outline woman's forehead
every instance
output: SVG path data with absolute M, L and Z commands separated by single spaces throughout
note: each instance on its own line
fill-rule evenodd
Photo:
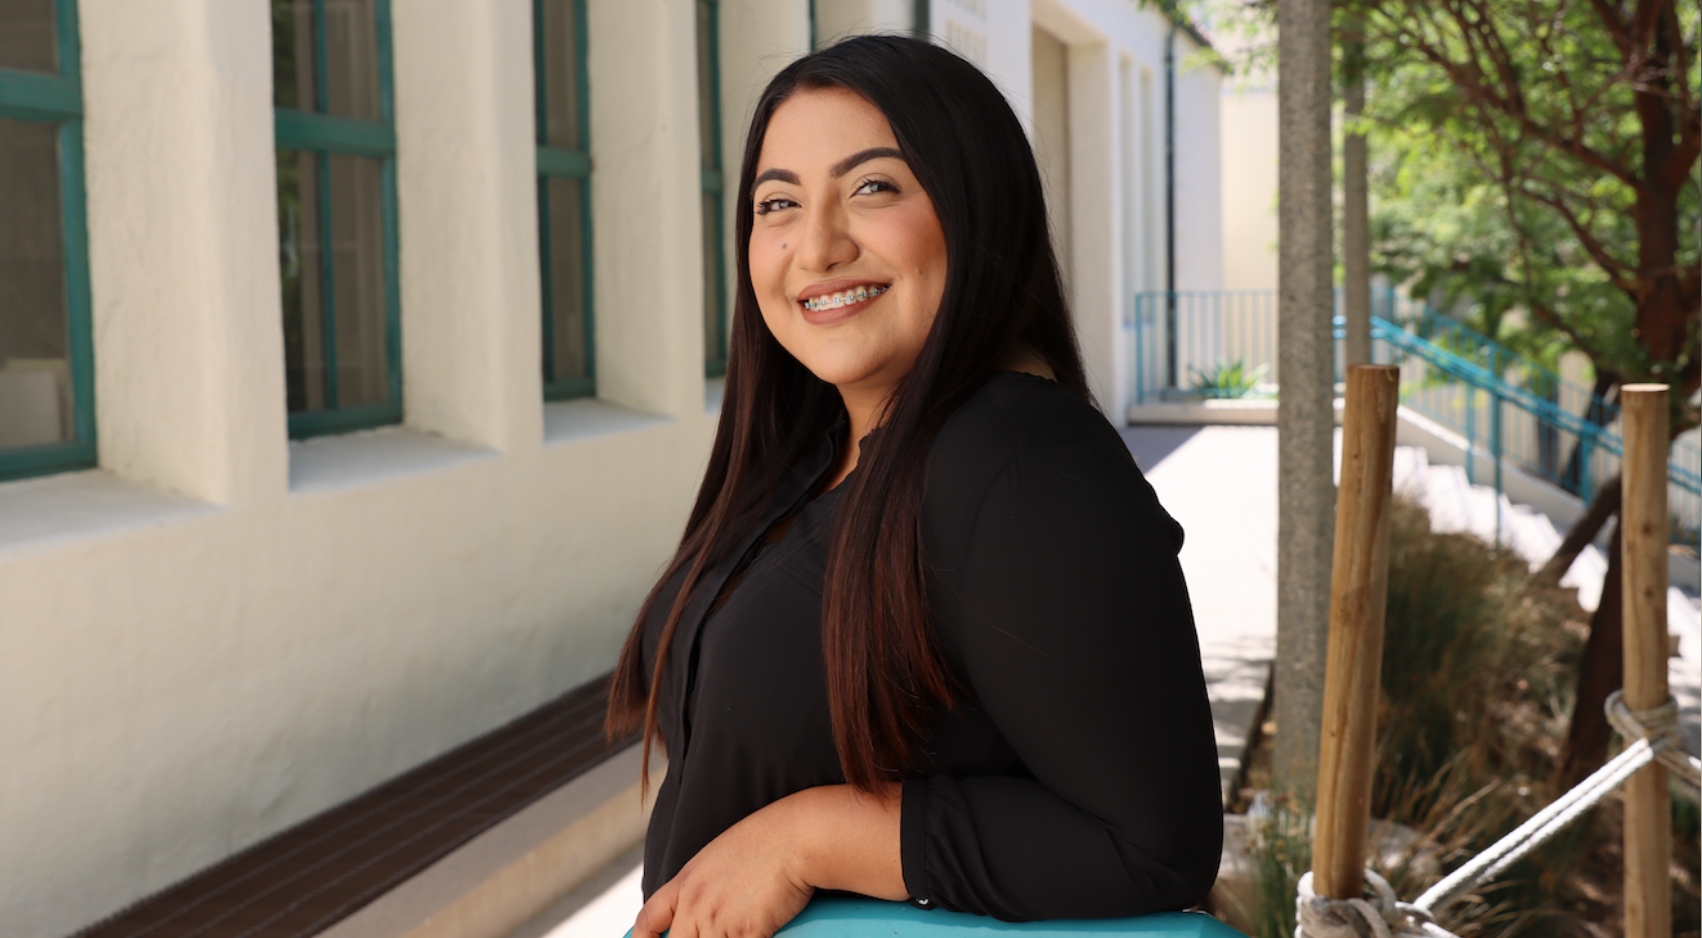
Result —
M 850 154 L 873 148 L 897 148 L 896 139 L 884 114 L 863 96 L 844 88 L 798 90 L 780 104 L 768 123 L 756 170 L 759 174 L 772 169 L 782 169 L 802 174 L 826 173 L 830 168 Z

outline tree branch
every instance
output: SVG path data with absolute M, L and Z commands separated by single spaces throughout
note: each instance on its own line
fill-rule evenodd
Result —
M 1619 48 L 1624 60 L 1628 62 L 1632 57 L 1634 50 L 1634 41 L 1620 11 L 1606 0 L 1590 0 L 1590 4 L 1597 14 L 1608 34 Z
M 1638 186 L 1641 181 L 1635 172 L 1623 164 L 1585 144 L 1579 135 L 1570 136 L 1558 133 L 1538 123 L 1527 114 L 1510 109 L 1507 102 L 1494 95 L 1480 85 L 1470 81 L 1445 57 L 1432 54 L 1433 50 L 1420 49 L 1421 53 L 1449 74 L 1468 99 L 1481 106 L 1487 106 L 1516 121 L 1528 137 L 1552 149 L 1571 156 L 1610 175 L 1631 186 Z
M 1557 313 L 1546 305 L 1531 301 L 1528 306 L 1534 317 L 1567 336 L 1570 341 L 1593 362 L 1599 363 L 1608 359 L 1604 351 L 1592 341 L 1586 338 L 1573 328 Z
M 1521 185 L 1516 189 L 1519 195 L 1549 207 L 1558 213 L 1573 231 L 1585 249 L 1608 276 L 1616 287 L 1628 293 L 1634 301 L 1638 298 L 1637 281 L 1634 277 L 1635 268 L 1614 258 L 1603 243 L 1595 237 L 1560 198 L 1546 195 Z
M 1585 512 L 1567 533 L 1562 543 L 1535 576 L 1537 580 L 1557 585 L 1584 550 L 1619 509 L 1622 497 L 1621 476 L 1615 475 L 1596 495 Z

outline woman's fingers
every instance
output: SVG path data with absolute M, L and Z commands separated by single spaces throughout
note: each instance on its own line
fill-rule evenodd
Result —
M 632 938 L 658 938 L 671 927 L 675 914 L 679 891 L 677 881 L 663 885 L 642 907 L 632 928 Z

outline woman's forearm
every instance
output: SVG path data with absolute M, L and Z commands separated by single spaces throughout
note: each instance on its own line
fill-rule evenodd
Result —
M 882 899 L 900 901 L 909 897 L 903 880 L 900 842 L 901 784 L 887 783 L 875 793 L 861 792 L 848 785 L 831 785 L 804 790 L 782 800 L 794 830 L 794 843 L 801 877 L 814 888 L 852 892 Z

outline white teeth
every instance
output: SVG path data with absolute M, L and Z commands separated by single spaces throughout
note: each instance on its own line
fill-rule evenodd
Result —
M 881 286 L 861 285 L 855 288 L 805 300 L 803 304 L 808 310 L 819 310 L 834 309 L 875 298 L 887 291 L 887 287 Z

